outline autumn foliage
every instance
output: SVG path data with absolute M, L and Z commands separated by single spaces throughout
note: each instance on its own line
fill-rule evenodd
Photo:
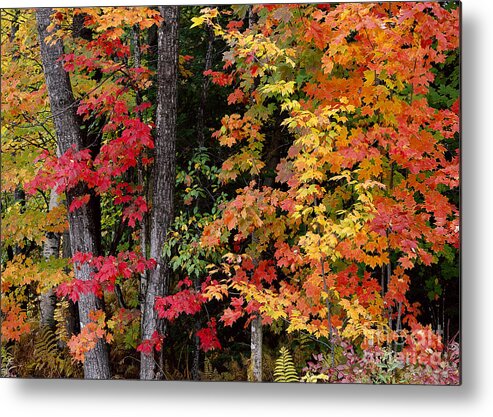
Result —
M 152 44 L 146 44 L 163 18 L 152 8 L 59 9 L 53 14 L 53 39 L 63 39 L 66 53 L 59 60 L 73 83 L 77 104 L 76 112 L 86 135 L 100 143 L 58 154 L 50 120 L 19 131 L 20 120 L 37 120 L 49 108 L 41 70 L 27 80 L 23 75 L 28 60 L 38 59 L 28 46 L 35 43 L 27 19 L 17 30 L 31 34 L 24 43 L 1 33 L 8 56 L 2 58 L 2 135 L 7 138 L 2 149 L 3 180 L 2 245 L 16 253 L 2 259 L 2 339 L 7 343 L 20 343 L 37 324 L 35 302 L 27 294 L 54 289 L 56 296 L 76 302 L 90 292 L 105 301 L 105 307 L 90 314 L 93 322 L 72 334 L 66 347 L 77 362 L 101 339 L 108 344 L 113 360 L 142 353 L 164 358 L 162 373 L 169 378 L 189 378 L 180 362 L 199 358 L 224 366 L 226 355 L 241 357 L 234 340 L 246 341 L 253 318 L 261 316 L 265 347 L 277 352 L 282 345 L 299 346 L 298 368 L 306 382 L 346 382 L 458 384 L 458 346 L 450 329 L 445 335 L 445 303 L 454 303 L 458 289 L 460 132 L 458 84 L 459 7 L 432 2 L 263 5 L 210 8 L 182 7 L 183 42 L 179 64 L 182 107 L 178 127 L 175 220 L 162 250 L 170 272 L 167 295 L 144 307 L 140 291 L 151 270 L 162 267 L 146 251 L 154 155 L 156 88 Z M 101 253 L 74 253 L 61 262 L 42 260 L 39 249 L 48 233 L 65 233 L 68 213 L 76 213 L 96 200 L 101 208 Z M 164 325 L 147 340 L 140 337 L 139 318 L 143 308 L 152 308 Z M 207 108 L 205 143 L 196 143 L 194 106 L 207 105 L 208 92 L 219 98 Z M 210 67 L 204 67 L 206 34 L 225 51 Z M 61 206 L 55 214 L 43 207 L 43 199 L 53 191 L 60 196 Z M 91 280 L 75 280 L 74 269 L 91 267 Z M 71 190 L 84 188 L 82 195 L 65 205 L 63 196 Z M 77 36 L 71 24 L 78 19 L 90 36 Z M 22 202 L 12 197 L 19 187 L 27 193 Z M 455 321 L 460 306 L 447 304 Z M 177 359 L 184 349 L 191 358 Z M 425 307 L 438 308 L 430 317 Z

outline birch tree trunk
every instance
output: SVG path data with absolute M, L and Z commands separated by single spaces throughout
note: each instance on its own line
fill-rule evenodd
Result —
M 56 296 L 53 289 L 50 289 L 40 295 L 40 322 L 41 326 L 48 326 L 53 328 L 55 324 L 54 317 L 54 313 L 56 305 Z M 43 255 L 44 259 L 48 260 L 51 258 L 59 258 L 60 236 L 58 233 L 48 232 L 45 237 L 46 238 L 43 244 Z M 59 206 L 58 193 L 54 190 L 52 190 L 50 196 L 49 206 L 48 210 L 50 211 Z
M 52 8 L 38 8 L 36 12 L 36 16 L 41 54 L 50 103 L 60 154 L 64 154 L 73 144 L 79 151 L 83 147 L 84 139 L 76 118 L 76 106 L 69 77 L 58 60 L 64 51 L 62 42 L 58 40 L 48 45 L 45 41 L 48 35 L 47 28 L 50 24 L 50 17 L 53 12 Z M 100 213 L 98 205 L 93 201 L 68 214 L 71 249 L 73 254 L 77 252 L 100 254 L 100 227 L 98 223 Z M 89 379 L 110 379 L 110 373 L 107 349 L 103 341 L 99 339 L 95 348 L 85 354 L 84 369 L 84 378 Z M 93 294 L 81 295 L 78 305 L 81 329 L 90 322 L 89 313 L 102 307 L 101 301 Z M 68 207 L 76 197 L 88 193 L 87 186 L 80 184 L 66 193 Z M 75 278 L 82 280 L 89 280 L 93 271 L 89 265 L 85 264 L 79 269 L 75 268 Z
M 158 6 L 164 20 L 158 30 L 158 68 L 157 72 L 158 98 L 156 114 L 157 133 L 155 143 L 155 161 L 154 168 L 153 201 L 149 222 L 150 230 L 150 257 L 156 260 L 157 266 L 150 274 L 145 290 L 142 323 L 142 339 L 150 339 L 155 331 L 164 332 L 164 323 L 158 319 L 154 306 L 156 297 L 165 295 L 167 291 L 169 268 L 162 251 L 168 231 L 173 219 L 173 201 L 175 181 L 175 152 L 176 130 L 178 55 L 178 28 L 179 6 Z M 159 379 L 163 373 L 158 371 L 157 363 L 153 355 L 148 355 L 141 353 L 141 361 L 140 378 L 144 380 Z

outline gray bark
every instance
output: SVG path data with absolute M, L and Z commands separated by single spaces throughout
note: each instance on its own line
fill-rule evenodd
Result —
M 56 296 L 53 289 L 50 289 L 40 295 L 40 322 L 41 326 L 45 326 L 54 327 L 55 323 L 54 318 L 54 313 L 56 305 Z M 59 258 L 60 239 L 60 235 L 56 233 L 50 232 L 45 235 L 45 240 L 43 244 L 43 255 L 44 259 L 48 260 L 51 258 Z M 50 196 L 49 206 L 48 210 L 50 211 L 59 206 L 58 195 L 55 190 L 52 190 Z
M 250 339 L 251 355 L 250 359 L 251 363 L 251 370 L 252 372 L 251 377 L 254 382 L 262 382 L 262 353 L 263 331 L 260 312 L 256 312 L 250 324 L 251 334 Z M 258 243 L 258 238 L 253 232 L 252 237 L 252 246 L 255 247 Z M 252 260 L 254 265 L 254 269 L 258 268 L 259 259 L 256 255 Z
M 72 301 L 73 300 L 68 299 L 69 307 L 69 313 L 65 324 L 67 331 L 68 335 L 78 334 L 80 331 L 80 323 L 78 309 L 77 304 Z M 63 258 L 67 259 L 72 257 L 70 238 L 69 230 L 63 233 L 62 240 L 61 249 Z
M 140 67 L 141 63 L 140 38 L 140 30 L 137 24 L 132 27 L 132 37 L 134 68 Z M 140 239 L 141 253 L 143 258 L 147 258 L 148 234 L 147 230 L 148 228 L 148 218 L 147 213 L 143 213 L 142 219 L 140 222 Z M 140 156 L 138 157 L 137 171 L 138 185 L 142 187 L 146 203 L 149 201 L 148 193 L 149 187 L 149 181 L 146 181 L 146 173 Z M 147 286 L 148 276 L 148 271 L 144 270 L 141 274 L 140 279 L 140 291 L 141 297 L 144 297 Z M 139 90 L 136 93 L 136 103 L 139 105 L 143 102 Z M 144 304 L 142 301 L 141 306 L 141 313 L 143 316 L 144 310 Z
M 24 213 L 26 203 L 25 192 L 22 187 L 23 186 L 19 184 L 15 189 L 14 192 L 14 202 L 20 204 L 20 213 Z M 16 244 L 15 243 L 13 254 L 17 256 L 23 253 L 23 250 L 20 245 Z
M 176 130 L 178 55 L 178 28 L 179 6 L 158 6 L 164 20 L 158 30 L 158 68 L 157 72 L 158 98 L 156 114 L 157 133 L 155 143 L 155 155 L 153 197 L 153 203 L 149 221 L 150 225 L 150 257 L 156 260 L 157 266 L 149 275 L 149 279 L 145 290 L 142 323 L 142 339 L 150 339 L 155 331 L 164 332 L 164 323 L 158 319 L 154 306 L 156 297 L 163 296 L 167 293 L 167 281 L 169 270 L 167 262 L 162 253 L 163 245 L 173 218 L 173 197 L 175 182 L 175 152 Z M 157 363 L 153 355 L 146 355 L 141 353 L 141 361 L 140 378 L 146 380 L 159 379 L 163 374 L 157 370 Z
M 76 118 L 76 106 L 69 77 L 58 60 L 63 53 L 63 43 L 59 40 L 49 45 L 44 41 L 48 35 L 47 29 L 53 9 L 49 8 L 40 8 L 35 11 L 40 43 L 41 54 L 50 103 L 60 154 L 64 154 L 73 144 L 79 150 L 83 148 L 84 139 Z M 100 229 L 96 219 L 100 219 L 97 204 L 90 203 L 68 214 L 70 240 L 72 253 L 80 252 L 98 254 L 100 253 L 100 238 L 97 233 Z M 103 341 L 99 340 L 95 348 L 86 353 L 84 364 L 84 378 L 89 379 L 110 379 L 110 373 L 107 349 Z M 90 322 L 89 313 L 102 307 L 102 302 L 93 294 L 81 295 L 78 305 L 81 329 Z M 88 193 L 87 187 L 82 184 L 66 192 L 68 207 L 76 197 Z M 82 280 L 90 280 L 93 271 L 89 265 L 85 264 L 79 268 L 75 268 L 75 278 Z
M 253 381 L 258 382 L 262 382 L 262 353 L 263 331 L 260 313 L 257 313 L 251 322 L 251 365 Z M 253 27 L 256 22 L 256 15 L 251 4 L 248 9 L 248 25 L 249 29 L 253 29 Z M 254 234 L 252 237 L 252 244 L 256 244 L 258 239 Z M 259 259 L 252 259 L 256 269 Z M 251 97 L 251 104 L 253 104 L 253 100 Z
M 257 314 L 253 319 L 251 323 L 251 363 L 252 369 L 253 381 L 258 382 L 262 382 L 262 341 L 263 337 L 261 318 L 260 314 Z
M 200 339 L 196 334 L 194 337 L 194 347 L 193 352 L 192 363 L 191 374 L 192 380 L 196 381 L 200 380 Z M 195 332 L 200 331 L 200 323 L 199 319 L 195 319 L 194 324 Z

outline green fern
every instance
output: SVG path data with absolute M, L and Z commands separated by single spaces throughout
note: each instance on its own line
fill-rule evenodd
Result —
M 62 300 L 58 301 L 54 313 L 54 318 L 56 325 L 55 330 L 55 334 L 58 340 L 64 345 L 67 343 L 70 338 L 67 329 L 67 321 L 70 314 L 69 309 L 69 302 L 63 298 Z
M 13 355 L 11 351 L 11 346 L 7 347 L 6 347 L 2 345 L 1 348 L 1 364 L 0 377 L 4 378 L 13 376 L 12 368 L 13 368 L 14 359 Z
M 279 352 L 280 356 L 276 361 L 276 366 L 274 372 L 274 378 L 275 382 L 299 382 L 298 375 L 295 368 L 293 359 L 289 351 L 286 347 L 281 347 Z
M 220 380 L 220 376 L 216 368 L 214 368 L 212 362 L 209 357 L 206 357 L 204 363 L 204 370 L 201 374 L 201 379 L 205 381 L 218 381 Z
M 80 376 L 80 371 L 70 358 L 66 352 L 62 351 L 58 348 L 57 337 L 54 331 L 47 327 L 42 327 L 37 333 L 34 342 L 34 347 L 33 356 L 28 366 L 31 376 L 54 378 L 67 377 L 76 377 Z

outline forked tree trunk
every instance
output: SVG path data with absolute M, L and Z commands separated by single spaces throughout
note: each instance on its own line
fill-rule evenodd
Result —
M 83 147 L 83 137 L 76 116 L 76 106 L 69 77 L 59 60 L 64 51 L 61 39 L 49 44 L 45 42 L 48 35 L 47 27 L 51 24 L 50 17 L 53 12 L 52 8 L 39 8 L 36 12 L 41 54 L 50 103 L 60 154 L 64 154 L 72 145 L 79 150 Z M 90 203 L 68 214 L 71 249 L 73 254 L 79 252 L 99 254 L 100 250 L 98 231 L 100 230 L 97 221 L 99 214 L 97 204 Z M 86 353 L 84 364 L 84 378 L 89 379 L 110 379 L 110 373 L 107 349 L 103 341 L 99 340 L 94 349 Z M 93 294 L 81 295 L 78 305 L 81 328 L 90 322 L 89 313 L 94 310 L 100 309 L 102 305 L 100 300 Z M 88 191 L 86 186 L 82 184 L 67 192 L 67 206 L 77 197 L 86 194 Z M 93 271 L 89 265 L 85 264 L 79 269 L 75 268 L 75 278 L 82 280 L 89 280 Z
M 173 219 L 173 200 L 175 181 L 175 151 L 176 129 L 177 94 L 178 52 L 178 28 L 179 6 L 158 6 L 164 20 L 158 30 L 158 68 L 157 72 L 158 98 L 156 114 L 157 133 L 155 143 L 155 152 L 153 198 L 152 209 L 149 221 L 150 231 L 150 257 L 156 260 L 157 266 L 149 275 L 149 279 L 145 290 L 142 323 L 142 339 L 150 339 L 155 331 L 164 332 L 164 323 L 158 319 L 154 306 L 156 297 L 165 295 L 167 291 L 167 283 L 169 268 L 166 260 L 162 252 L 168 231 Z M 161 378 L 163 373 L 159 371 L 154 355 L 148 355 L 141 353 L 141 360 L 140 379 L 149 380 Z

